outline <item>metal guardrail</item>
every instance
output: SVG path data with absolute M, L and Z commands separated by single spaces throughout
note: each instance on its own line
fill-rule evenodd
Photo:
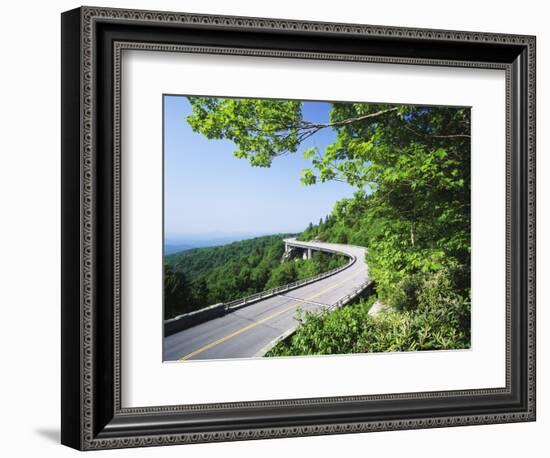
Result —
M 366 290 L 374 285 L 374 281 L 370 280 L 367 280 L 357 287 L 351 292 L 341 298 L 334 304 L 328 309 L 331 310 L 342 307 L 350 302 L 360 295 Z
M 287 292 L 297 288 L 323 279 L 340 272 L 352 266 L 357 260 L 355 256 L 347 254 L 343 254 L 351 259 L 346 265 L 344 265 L 319 274 L 318 275 L 270 289 L 249 296 L 225 303 L 227 310 L 233 310 L 249 303 L 258 301 L 259 299 L 263 299 L 274 296 L 281 292 Z

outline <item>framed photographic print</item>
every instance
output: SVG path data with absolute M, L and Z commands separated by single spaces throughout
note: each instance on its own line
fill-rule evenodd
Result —
M 535 37 L 526 36 L 83 7 L 62 14 L 62 444 L 83 450 L 527 421 L 535 420 Z

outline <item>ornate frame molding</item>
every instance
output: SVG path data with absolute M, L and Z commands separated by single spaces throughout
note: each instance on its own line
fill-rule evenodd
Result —
M 66 228 L 78 225 L 78 293 L 80 306 L 78 312 L 64 310 L 67 320 L 78 325 L 78 366 L 73 368 L 76 355 L 63 357 L 65 367 L 63 375 L 66 385 L 78 383 L 78 396 L 74 395 L 64 403 L 63 443 L 82 449 L 97 449 L 314 435 L 525 421 L 535 419 L 535 94 L 535 38 L 530 36 L 297 21 L 84 7 L 64 14 L 67 40 L 78 34 L 78 67 L 66 71 L 68 78 L 79 78 L 79 177 L 67 176 L 66 180 L 79 180 L 78 215 L 69 215 Z M 507 388 L 497 389 L 332 398 L 326 398 L 123 409 L 120 400 L 120 128 L 121 53 L 126 49 L 140 50 L 281 57 L 479 68 L 495 68 L 506 70 L 507 140 L 507 259 L 506 263 L 507 285 Z M 194 432 L 137 433 L 129 433 L 127 427 L 106 432 L 96 411 L 102 391 L 98 390 L 97 335 L 98 286 L 97 265 L 98 235 L 97 207 L 102 204 L 98 195 L 97 157 L 98 113 L 98 28 L 99 24 L 134 26 L 199 27 L 203 29 L 245 32 L 286 32 L 307 36 L 350 36 L 404 40 L 411 39 L 416 43 L 483 44 L 521 49 L 520 59 L 526 59 L 519 81 L 514 63 L 459 59 L 420 58 L 309 51 L 300 51 L 205 45 L 186 45 L 113 39 L 113 114 L 112 133 L 113 213 L 112 238 L 113 280 L 111 293 L 113 298 L 113 361 L 112 402 L 114 423 L 122 423 L 125 417 L 147 417 L 195 412 L 229 411 L 245 408 L 293 407 L 366 401 L 419 400 L 432 398 L 485 396 L 510 394 L 513 375 L 511 370 L 512 358 L 511 337 L 513 319 L 511 283 L 513 277 L 512 232 L 519 229 L 513 223 L 512 173 L 517 172 L 512 149 L 519 140 L 512 137 L 512 124 L 520 114 L 512 111 L 516 94 L 511 80 L 526 85 L 523 112 L 526 117 L 525 150 L 526 157 L 524 177 L 515 178 L 526 181 L 525 218 L 525 285 L 527 302 L 524 306 L 526 323 L 525 399 L 522 409 L 504 413 L 422 416 L 411 419 L 335 422 L 295 426 L 274 426 Z M 75 138 L 64 142 L 64 161 L 73 161 Z M 79 417 L 78 427 L 67 425 L 67 421 Z M 65 51 L 69 59 L 75 56 L 74 51 Z M 68 405 L 78 397 L 79 406 Z

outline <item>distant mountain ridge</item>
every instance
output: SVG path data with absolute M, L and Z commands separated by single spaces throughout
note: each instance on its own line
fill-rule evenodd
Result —
M 165 244 L 164 247 L 164 256 L 169 255 L 195 248 L 197 248 L 191 245 L 180 244 L 182 245 L 176 244 Z
M 200 248 L 217 247 L 229 244 L 235 242 L 247 240 L 265 236 L 269 237 L 271 234 L 244 233 L 238 234 L 214 234 L 202 234 L 177 237 L 166 237 L 164 245 L 164 255 L 166 256 L 181 252 L 187 251 L 191 249 Z

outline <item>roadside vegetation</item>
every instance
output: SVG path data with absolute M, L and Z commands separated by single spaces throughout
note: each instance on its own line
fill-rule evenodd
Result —
M 436 274 L 423 276 L 417 288 L 417 297 L 412 298 L 415 303 L 413 307 L 402 309 L 393 308 L 373 316 L 368 313 L 375 300 L 376 296 L 328 313 L 315 314 L 309 313 L 300 313 L 301 324 L 291 337 L 275 346 L 266 356 L 322 355 L 379 352 L 393 352 L 423 350 L 464 349 L 470 347 L 470 334 L 469 329 L 470 311 L 469 302 L 456 292 L 456 287 L 452 283 L 452 276 L 441 270 Z

